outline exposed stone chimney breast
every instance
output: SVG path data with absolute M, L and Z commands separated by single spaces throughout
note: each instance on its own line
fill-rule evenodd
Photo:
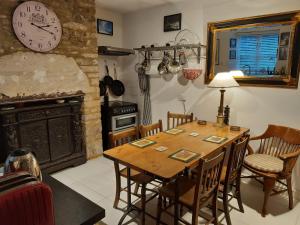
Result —
M 0 91 L 1 93 L 10 97 L 14 97 L 18 95 L 23 95 L 28 96 L 36 94 L 53 94 L 58 92 L 73 93 L 80 90 L 86 92 L 89 87 L 89 82 L 87 77 L 81 70 L 73 58 L 54 54 L 39 54 L 28 52 L 27 53 L 21 52 L 20 52 L 0 57 Z

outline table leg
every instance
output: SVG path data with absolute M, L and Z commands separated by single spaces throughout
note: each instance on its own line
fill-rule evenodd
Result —
M 131 171 L 130 167 L 127 167 L 127 209 L 128 211 L 131 207 L 131 183 L 130 176 L 131 178 Z
M 136 210 L 132 207 L 131 198 L 131 182 L 130 178 L 131 176 L 130 171 L 131 173 L 130 167 L 125 168 L 127 169 L 127 209 L 123 216 L 120 219 L 118 225 L 121 225 L 123 222 L 125 218 L 131 211 Z
M 174 210 L 174 225 L 178 225 L 178 211 L 179 213 L 178 204 L 178 197 L 179 199 L 178 190 L 178 184 L 177 180 L 179 179 L 176 179 L 175 182 L 175 195 Z

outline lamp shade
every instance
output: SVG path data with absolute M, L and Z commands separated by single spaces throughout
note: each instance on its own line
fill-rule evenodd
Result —
M 228 72 L 219 72 L 221 73 L 217 73 L 216 75 L 213 79 L 208 86 L 208 87 L 215 88 L 225 88 L 238 87 L 239 85 L 234 78 L 233 79 L 232 73 Z
M 233 77 L 240 77 L 244 76 L 244 75 L 243 71 L 239 70 L 233 70 L 229 72 Z

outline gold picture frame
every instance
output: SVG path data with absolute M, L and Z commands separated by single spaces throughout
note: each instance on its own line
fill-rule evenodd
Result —
M 296 11 L 288 12 L 267 15 L 227 20 L 210 23 L 208 23 L 207 46 L 207 58 L 206 65 L 205 84 L 209 84 L 215 75 L 215 69 L 217 56 L 216 54 L 220 55 L 218 43 L 219 41 L 216 34 L 223 31 L 244 28 L 280 25 L 291 25 L 289 41 L 291 43 L 288 50 L 290 53 L 288 57 L 287 72 L 285 74 L 268 77 L 260 76 L 236 76 L 235 78 L 240 85 L 247 86 L 279 87 L 284 88 L 298 88 L 298 83 L 300 68 L 300 10 Z

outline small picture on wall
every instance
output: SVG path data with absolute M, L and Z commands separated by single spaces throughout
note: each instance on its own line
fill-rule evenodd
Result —
M 113 22 L 105 20 L 99 19 L 97 19 L 97 32 L 101 34 L 113 36 Z
M 236 48 L 237 40 L 238 39 L 232 38 L 230 40 L 230 48 Z
M 182 14 L 180 13 L 178 14 L 171 15 L 165 16 L 164 17 L 164 32 L 176 31 L 181 30 L 181 22 Z
M 231 60 L 235 60 L 236 58 L 236 50 L 230 50 L 229 53 L 229 59 Z
M 279 50 L 279 60 L 287 60 L 288 52 L 288 48 L 286 47 L 280 47 Z
M 289 45 L 290 33 L 291 32 L 284 32 L 286 33 L 281 33 L 280 36 L 280 46 L 287 46 Z

